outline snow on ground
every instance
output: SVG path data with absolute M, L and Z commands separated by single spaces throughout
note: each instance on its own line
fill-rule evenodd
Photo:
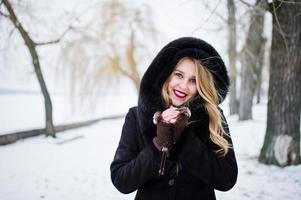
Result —
M 124 195 L 118 192 L 111 183 L 109 168 L 119 140 L 123 119 L 103 121 L 91 126 L 59 133 L 57 139 L 47 138 L 40 136 L 5 146 L 0 146 L 0 195 L 2 200 L 45 199 L 102 199 L 106 200 L 133 199 L 135 194 Z M 266 112 L 266 105 L 255 105 L 254 112 L 254 121 L 237 122 L 237 117 L 227 117 L 237 157 L 239 168 L 239 175 L 237 183 L 232 190 L 225 192 L 217 192 L 217 199 L 230 200 L 254 199 L 271 200 L 280 200 L 284 199 L 297 200 L 301 199 L 301 165 L 288 167 L 283 169 L 273 166 L 268 166 L 258 163 L 257 158 L 264 139 Z M 41 103 L 35 108 L 37 101 L 37 95 L 22 96 L 8 95 L 0 95 L 0 128 L 0 132 L 18 129 L 27 124 L 34 126 L 40 126 L 43 122 L 43 114 L 39 112 Z M 63 105 L 64 101 L 55 98 L 56 109 L 55 114 L 60 122 L 70 121 L 71 117 L 65 113 L 66 106 Z M 116 114 L 118 110 L 123 114 L 133 103 L 133 98 L 128 98 L 113 107 L 109 106 Z M 79 138 L 62 144 L 59 143 L 71 138 Z M 10 105 L 22 100 L 22 105 Z M 30 115 L 25 111 L 33 109 Z M 227 116 L 227 108 L 223 109 Z M 117 102 L 111 100 L 106 103 Z M 78 118 L 73 115 L 73 119 Z
M 127 112 L 128 108 L 135 105 L 136 101 L 136 96 L 121 95 L 117 98 L 109 95 L 104 98 L 97 99 L 97 105 L 92 108 L 86 105 L 88 103 L 81 103 L 81 99 L 77 99 L 73 102 L 67 97 L 63 95 L 51 95 L 53 107 L 53 120 L 55 125 L 59 125 L 59 124 L 98 118 L 99 117 L 122 114 Z M 1 89 L 0 92 L 0 134 L 9 133 L 14 131 L 35 128 L 43 128 L 45 119 L 44 112 L 44 103 L 43 96 L 39 94 L 15 94 L 9 95 L 5 94 L 1 95 Z
M 217 199 L 230 200 L 238 200 L 242 199 L 255 200 L 281 200 L 285 199 L 296 200 L 301 200 L 301 165 L 282 168 L 274 166 L 267 166 L 259 163 L 257 159 L 264 140 L 264 135 L 266 127 L 266 104 L 262 104 L 258 105 L 255 105 L 253 111 L 254 121 L 237 122 L 237 116 L 233 117 L 227 117 L 238 162 L 239 172 L 237 183 L 231 191 L 227 192 L 217 192 Z
M 99 123 L 96 125 L 66 132 L 58 135 L 58 140 L 41 136 L 32 139 L 28 139 L 8 146 L 0 147 L 1 166 L 0 167 L 1 172 L 0 179 L 0 195 L 2 200 L 17 200 L 26 199 L 30 200 L 39 199 L 107 199 L 131 199 L 131 197 L 122 196 L 111 184 L 109 166 L 112 160 L 119 136 L 120 128 L 122 125 L 122 120 L 112 120 Z M 61 144 L 57 144 L 57 140 L 62 142 L 64 138 L 81 135 L 84 137 L 68 143 Z

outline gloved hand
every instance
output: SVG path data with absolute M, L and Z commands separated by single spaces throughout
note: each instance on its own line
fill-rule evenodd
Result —
M 163 148 L 169 148 L 172 144 L 173 139 L 172 134 L 172 124 L 170 123 L 165 122 L 162 118 L 161 112 L 156 112 L 154 115 L 154 116 L 153 120 L 157 127 L 157 133 L 156 131 L 157 136 L 153 138 L 153 142 L 156 147 L 159 151 L 163 151 Z
M 172 134 L 173 136 L 173 143 L 176 143 L 178 140 L 183 131 L 187 126 L 188 125 L 188 121 L 191 115 L 191 112 L 188 107 L 182 107 L 177 109 L 179 112 L 178 116 L 173 126 Z

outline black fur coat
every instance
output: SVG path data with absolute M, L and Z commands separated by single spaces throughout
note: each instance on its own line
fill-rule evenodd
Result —
M 156 127 L 152 122 L 153 113 L 166 109 L 161 94 L 161 88 L 164 83 L 173 70 L 177 62 L 184 57 L 192 57 L 200 60 L 204 66 L 211 70 L 215 81 L 215 85 L 220 96 L 219 102 L 223 101 L 228 91 L 229 81 L 226 68 L 220 56 L 212 46 L 200 39 L 187 37 L 178 39 L 166 45 L 157 55 L 142 78 L 139 95 L 138 106 L 130 109 L 126 117 L 118 147 L 113 161 L 111 165 L 111 178 L 113 183 L 118 190 L 123 193 L 129 193 L 138 190 L 135 199 L 145 200 L 150 199 L 154 200 L 187 199 L 192 200 L 196 199 L 211 200 L 215 199 L 214 189 L 225 191 L 231 189 L 236 182 L 237 176 L 237 165 L 233 148 L 230 149 L 227 155 L 223 157 L 214 152 L 219 148 L 210 140 L 208 127 L 209 123 L 208 115 L 204 107 L 201 98 L 197 98 L 188 105 L 192 113 L 189 124 L 182 135 L 180 139 L 171 150 L 170 155 L 167 161 L 167 172 L 162 176 L 158 176 L 161 153 L 153 146 L 152 139 L 156 134 Z M 230 133 L 225 118 L 223 126 L 226 133 Z M 231 137 L 226 138 L 232 146 Z

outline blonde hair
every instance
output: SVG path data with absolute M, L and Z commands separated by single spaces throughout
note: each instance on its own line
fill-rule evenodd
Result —
M 218 108 L 218 101 L 219 95 L 215 87 L 214 80 L 212 73 L 197 60 L 193 58 L 183 57 L 178 63 L 179 65 L 183 60 L 188 59 L 194 62 L 196 69 L 196 85 L 198 93 L 204 101 L 204 106 L 208 113 L 209 117 L 209 127 L 210 137 L 211 141 L 220 147 L 220 149 L 216 151 L 223 156 L 227 154 L 230 147 L 229 143 L 223 136 L 228 134 L 224 130 L 222 125 L 223 119 L 221 114 Z M 171 74 L 164 84 L 162 88 L 162 96 L 164 100 L 167 105 L 171 105 L 171 101 L 170 97 L 168 93 L 168 84 L 172 76 Z

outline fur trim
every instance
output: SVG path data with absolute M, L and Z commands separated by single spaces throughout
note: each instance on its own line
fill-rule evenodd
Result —
M 152 121 L 153 114 L 157 111 L 162 111 L 165 106 L 161 93 L 161 89 L 167 78 L 171 74 L 179 60 L 184 57 L 191 57 L 200 60 L 200 62 L 212 72 L 215 82 L 216 88 L 220 96 L 219 103 L 223 101 L 227 95 L 230 82 L 227 70 L 222 59 L 215 49 L 209 44 L 201 39 L 189 37 L 184 37 L 173 41 L 166 45 L 158 54 L 154 59 L 143 76 L 140 87 L 138 106 L 139 124 L 143 132 L 147 131 L 153 126 Z M 203 107 L 201 98 L 199 98 L 190 103 L 189 107 L 191 110 L 193 119 L 194 112 L 198 110 Z

